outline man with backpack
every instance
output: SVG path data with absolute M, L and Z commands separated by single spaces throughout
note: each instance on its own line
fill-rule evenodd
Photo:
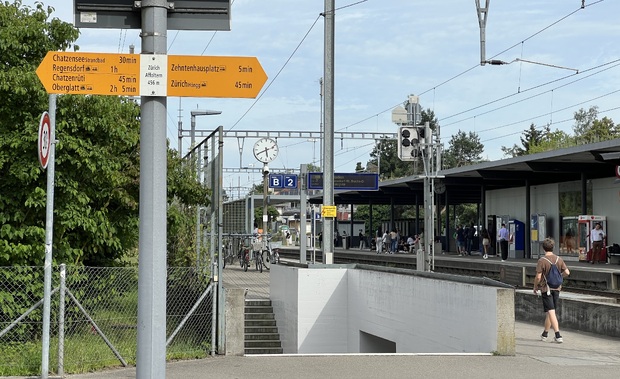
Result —
M 560 333 L 559 324 L 556 313 L 556 308 L 558 304 L 563 278 L 569 276 L 570 272 L 562 258 L 558 257 L 553 253 L 555 243 L 552 238 L 546 238 L 542 244 L 545 255 L 538 260 L 537 264 L 533 290 L 538 296 L 542 296 L 543 309 L 546 314 L 543 333 L 540 335 L 543 342 L 547 341 L 549 328 L 552 328 L 555 333 L 554 342 L 558 343 L 562 343 L 563 339 Z

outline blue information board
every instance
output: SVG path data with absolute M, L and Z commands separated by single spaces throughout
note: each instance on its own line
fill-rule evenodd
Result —
M 298 178 L 299 177 L 295 174 L 290 174 L 286 175 L 283 175 L 283 188 L 297 188 Z
M 283 184 L 284 180 L 283 175 L 279 174 L 270 174 L 269 177 L 269 188 L 283 188 Z
M 379 183 L 378 174 L 368 173 L 334 173 L 334 189 L 343 190 L 370 191 L 376 191 L 379 187 Z M 308 173 L 308 189 L 323 189 L 323 173 Z

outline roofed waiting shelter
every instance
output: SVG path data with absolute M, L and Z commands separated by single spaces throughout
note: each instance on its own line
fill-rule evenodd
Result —
M 445 216 L 447 228 L 439 234 L 450 237 L 454 223 L 450 218 L 449 206 L 464 204 L 479 204 L 480 224 L 490 215 L 504 215 L 525 223 L 525 257 L 536 258 L 536 253 L 531 252 L 530 217 L 534 214 L 547 214 L 547 235 L 560 240 L 562 218 L 582 214 L 607 215 L 608 225 L 608 243 L 620 241 L 620 181 L 616 177 L 617 165 L 620 165 L 620 139 L 606 141 L 529 155 L 439 171 L 442 193 L 436 193 L 437 201 L 442 207 L 447 205 Z M 423 180 L 419 175 L 380 182 L 378 191 L 344 191 L 334 193 L 335 204 L 354 204 L 421 205 L 423 201 Z M 322 198 L 316 197 L 310 202 L 321 203 Z M 570 198 L 572 204 L 568 207 L 560 201 L 565 202 Z M 562 214 L 568 211 L 575 214 Z

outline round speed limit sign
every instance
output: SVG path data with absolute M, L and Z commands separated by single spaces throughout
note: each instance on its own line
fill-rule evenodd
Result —
M 38 137 L 38 155 L 39 161 L 43 169 L 46 169 L 49 161 L 49 156 L 51 148 L 51 125 L 49 116 L 48 112 L 44 112 L 41 117 L 39 128 Z

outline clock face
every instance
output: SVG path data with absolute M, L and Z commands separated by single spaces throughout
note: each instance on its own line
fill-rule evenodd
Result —
M 268 163 L 272 161 L 277 157 L 278 153 L 278 148 L 277 143 L 273 140 L 269 138 L 264 138 L 257 141 L 254 146 L 253 151 L 255 158 L 260 161 L 264 163 Z
M 439 180 L 435 183 L 434 188 L 435 193 L 439 194 L 443 194 L 446 190 L 445 184 L 443 181 Z

